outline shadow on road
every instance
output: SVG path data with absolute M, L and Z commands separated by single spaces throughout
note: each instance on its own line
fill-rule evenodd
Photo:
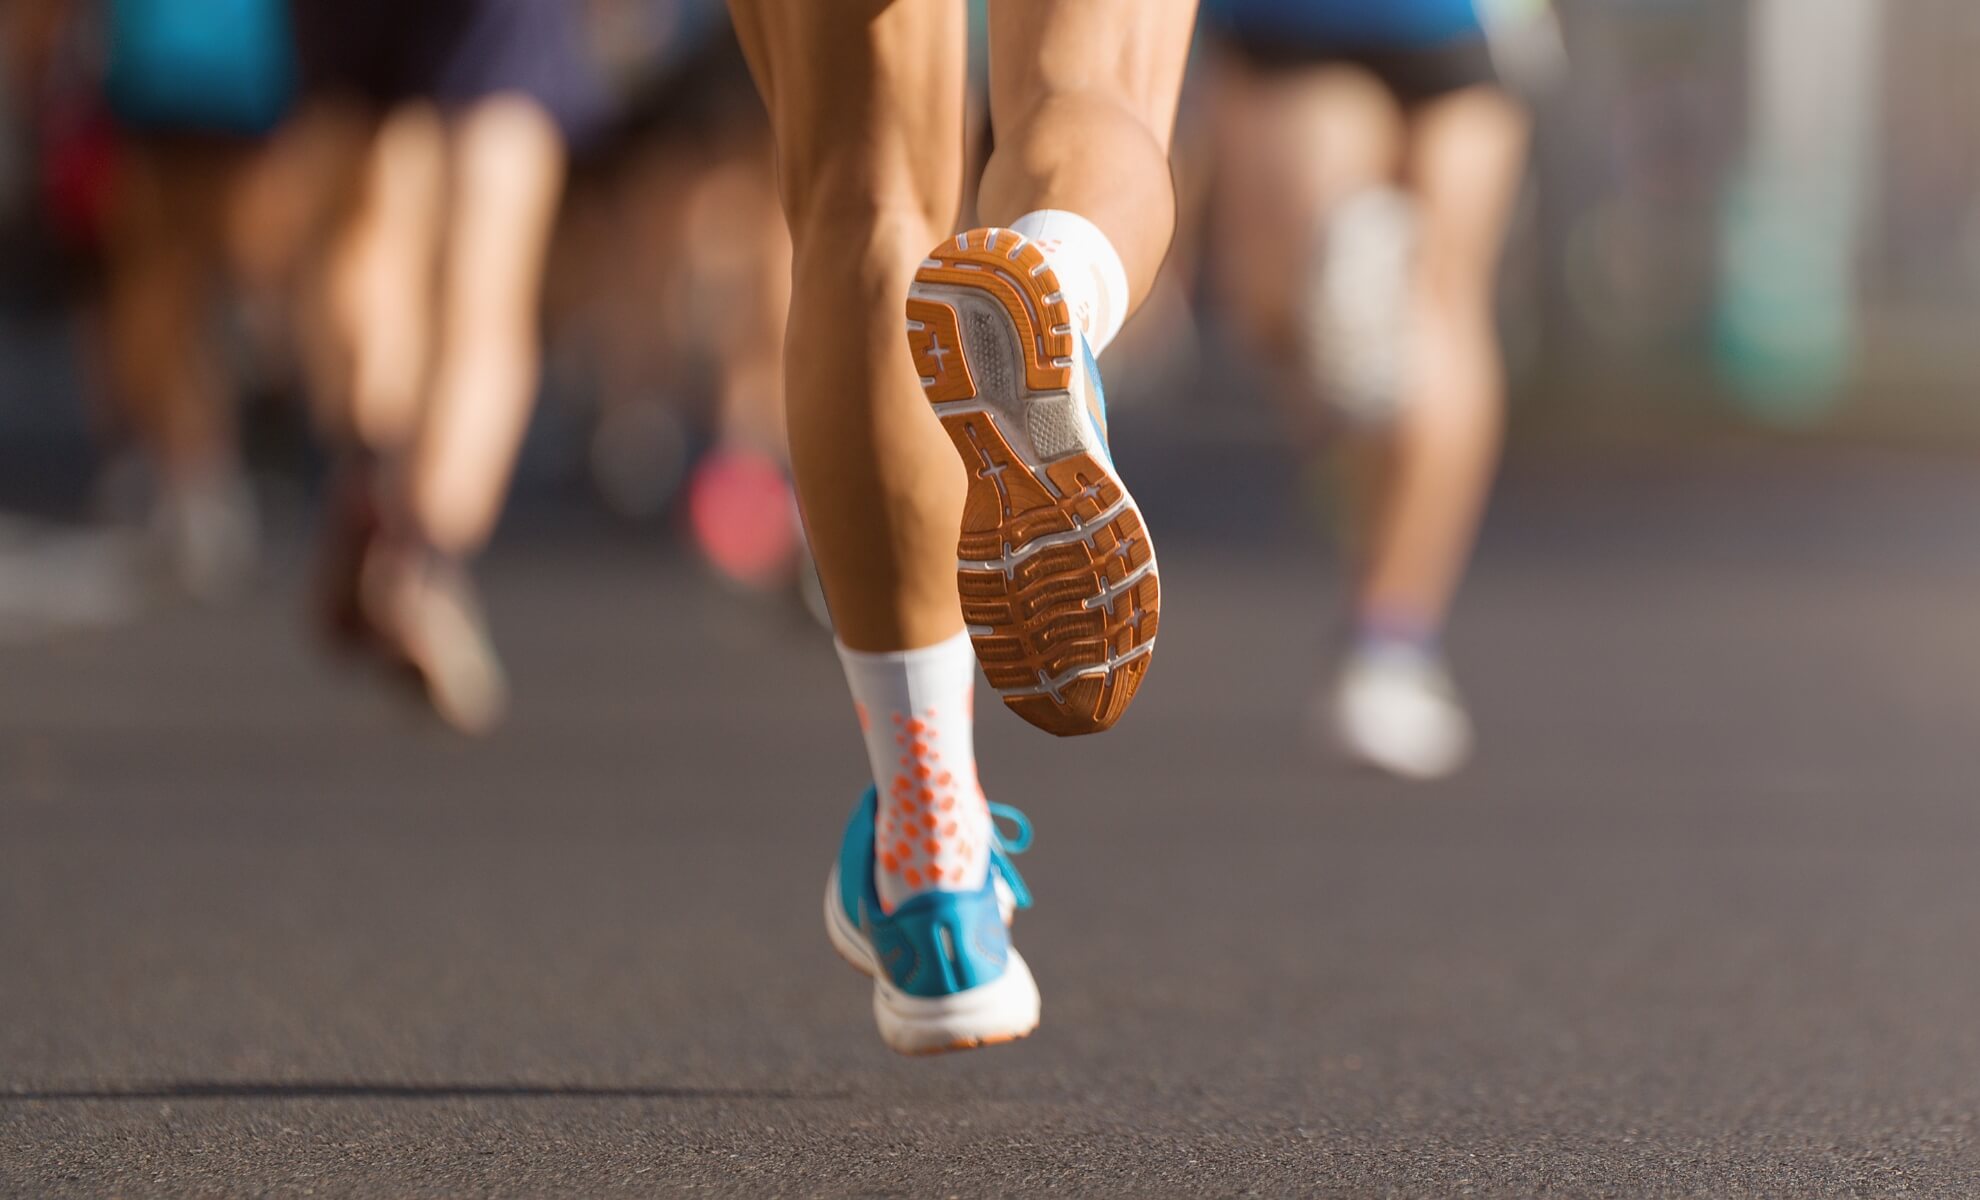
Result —
M 305 1081 L 188 1081 L 85 1088 L 0 1091 L 0 1103 L 28 1101 L 139 1101 L 185 1099 L 392 1099 L 441 1100 L 461 1098 L 654 1099 L 693 1100 L 843 1100 L 851 1093 L 739 1087 L 603 1086 L 577 1084 L 401 1083 L 354 1081 Z

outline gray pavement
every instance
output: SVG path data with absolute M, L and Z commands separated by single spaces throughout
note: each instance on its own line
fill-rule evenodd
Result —
M 1291 481 L 1236 471 L 1210 447 L 1198 500 L 1155 503 L 1168 592 L 1161 652 L 1136 712 L 1108 738 L 1050 742 L 986 703 L 980 741 L 992 795 L 1030 810 L 1040 838 L 1022 864 L 1041 901 L 1017 929 L 1045 993 L 1045 1025 L 1022 1045 L 933 1060 L 895 1059 L 873 1037 L 865 985 L 833 957 L 817 925 L 823 874 L 862 761 L 829 646 L 793 616 L 728 598 L 679 558 L 645 543 L 525 521 L 488 567 L 492 604 L 522 696 L 512 730 L 486 747 L 451 742 L 316 658 L 299 634 L 292 572 L 257 601 L 219 612 L 172 610 L 130 629 L 0 647 L 0 1195 L 1767 1195 L 1962 1196 L 1980 1191 L 1980 465 L 1924 458 L 1740 450 L 1527 466 L 1510 477 L 1454 642 L 1486 739 L 1476 769 L 1447 787 L 1415 788 L 1342 771 L 1300 744 L 1300 724 L 1339 584 L 1292 523 L 1221 540 L 1230 518 L 1282 502 Z

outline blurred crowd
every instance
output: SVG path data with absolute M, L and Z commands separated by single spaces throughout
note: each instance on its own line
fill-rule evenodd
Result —
M 454 725 L 483 729 L 500 715 L 503 687 L 480 617 L 471 573 L 521 466 L 629 521 L 681 530 L 712 570 L 741 589 L 806 596 L 810 575 L 784 460 L 781 388 L 789 264 L 767 124 L 719 0 L 204 0 L 8 0 L 0 30 L 0 505 L 86 512 L 105 540 L 17 559 L 37 534 L 17 520 L 0 525 L 0 629 L 117 619 L 136 601 L 97 577 L 139 560 L 145 588 L 225 598 L 252 576 L 269 500 L 289 480 L 315 499 L 314 609 L 322 636 L 414 680 Z M 1210 37 L 1197 50 L 1176 146 L 1185 220 L 1162 285 L 1116 349 L 1120 393 L 1197 406 L 1204 357 L 1260 359 L 1259 390 L 1294 403 L 1258 410 L 1314 444 L 1369 421 L 1394 370 L 1367 324 L 1415 319 L 1381 300 L 1393 231 L 1447 204 L 1481 219 L 1463 278 L 1490 281 L 1504 229 L 1511 245 L 1494 295 L 1516 392 L 1540 424 L 1820 426 L 1973 432 L 1960 321 L 1980 299 L 1980 157 L 1960 48 L 1980 33 L 1980 14 L 1956 0 L 1883 7 L 1872 0 L 1585 0 L 1529 10 L 1492 52 L 1513 103 L 1534 113 L 1535 170 L 1527 172 L 1525 117 L 1474 106 L 1455 119 L 1411 125 L 1377 97 L 1275 74 Z M 1351 306 L 1315 300 L 1286 262 L 1287 231 L 1317 206 L 1332 209 Z M 1497 401 L 1480 400 L 1470 432 L 1433 437 L 1496 444 Z M 1496 379 L 1485 327 L 1450 342 Z M 1275 165 L 1316 144 L 1334 155 L 1295 180 Z M 1416 209 L 1397 207 L 1390 160 L 1411 163 Z M 1490 476 L 1492 454 L 1466 451 L 1452 471 Z M 1300 370 L 1330 394 L 1327 406 L 1298 398 Z M 989 131 L 979 102 L 970 117 L 979 163 Z M 1455 578 L 1430 583 L 1438 623 Z M 1459 514 L 1445 540 L 1464 541 L 1474 515 Z M 1462 240 L 1462 219 L 1426 231 Z
M 603 506 L 633 521 L 681 514 L 712 567 L 748 589 L 796 587 L 801 543 L 782 463 L 780 343 L 789 266 L 764 118 L 719 0 L 506 0 L 401 6 L 277 0 L 20 0 L 4 9 L 6 152 L 0 160 L 7 337 L 31 349 L 0 369 L 0 440 L 38 459 L 31 408 L 81 411 L 95 452 L 63 473 L 88 473 L 91 509 L 142 528 L 149 581 L 204 599 L 241 588 L 257 557 L 267 476 L 296 478 L 324 496 L 316 576 L 321 628 L 332 641 L 413 669 L 456 723 L 472 728 L 492 721 L 501 702 L 466 567 L 494 529 L 539 392 L 555 398 L 540 423 L 582 432 L 563 450 Z M 26 471 L 6 499 L 33 502 Z

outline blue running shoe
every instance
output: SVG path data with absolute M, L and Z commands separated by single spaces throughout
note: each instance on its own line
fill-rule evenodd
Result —
M 881 1036 L 889 1047 L 904 1054 L 923 1054 L 993 1045 L 1024 1037 L 1038 1025 L 1040 996 L 1028 967 L 1009 941 L 1008 924 L 1017 908 L 1030 907 L 1029 893 L 1009 858 L 1029 846 L 1030 828 L 1022 814 L 1009 806 L 991 805 L 993 817 L 1011 823 L 1017 832 L 1009 840 L 994 832 L 991 867 L 982 890 L 972 893 L 936 891 L 917 895 L 890 914 L 883 913 L 874 882 L 875 789 L 868 787 L 851 816 L 825 894 L 827 936 L 843 958 L 874 980 L 874 1010 Z

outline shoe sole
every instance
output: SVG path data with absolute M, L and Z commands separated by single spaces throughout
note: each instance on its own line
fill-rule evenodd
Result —
M 983 1048 L 1017 1041 L 1029 1035 L 1038 1025 L 1040 1004 L 1034 978 L 1017 950 L 1011 947 L 1005 972 L 994 981 L 948 997 L 932 998 L 908 996 L 886 982 L 859 932 L 846 919 L 838 898 L 838 875 L 835 867 L 826 885 L 824 915 L 829 940 L 839 956 L 874 983 L 874 1015 L 883 1041 L 892 1049 L 905 1055 L 926 1055 Z
M 1377 432 L 1393 427 L 1401 415 L 1407 362 L 1412 346 L 1408 283 L 1416 240 L 1413 206 L 1406 198 L 1386 191 L 1362 194 L 1334 212 L 1321 228 L 1321 252 L 1309 272 L 1309 288 L 1302 299 L 1307 365 L 1331 414 L 1350 429 Z
M 1063 737 L 1099 732 L 1119 721 L 1146 675 L 1159 622 L 1160 592 L 1153 548 L 1131 495 L 1086 433 L 1087 419 L 1073 390 L 1078 348 L 1059 283 L 1038 247 L 1013 231 L 990 229 L 964 233 L 938 247 L 918 270 L 907 303 L 908 339 L 926 394 L 968 471 L 969 486 L 958 550 L 958 585 L 965 620 L 987 679 L 1009 708 L 1035 726 Z

